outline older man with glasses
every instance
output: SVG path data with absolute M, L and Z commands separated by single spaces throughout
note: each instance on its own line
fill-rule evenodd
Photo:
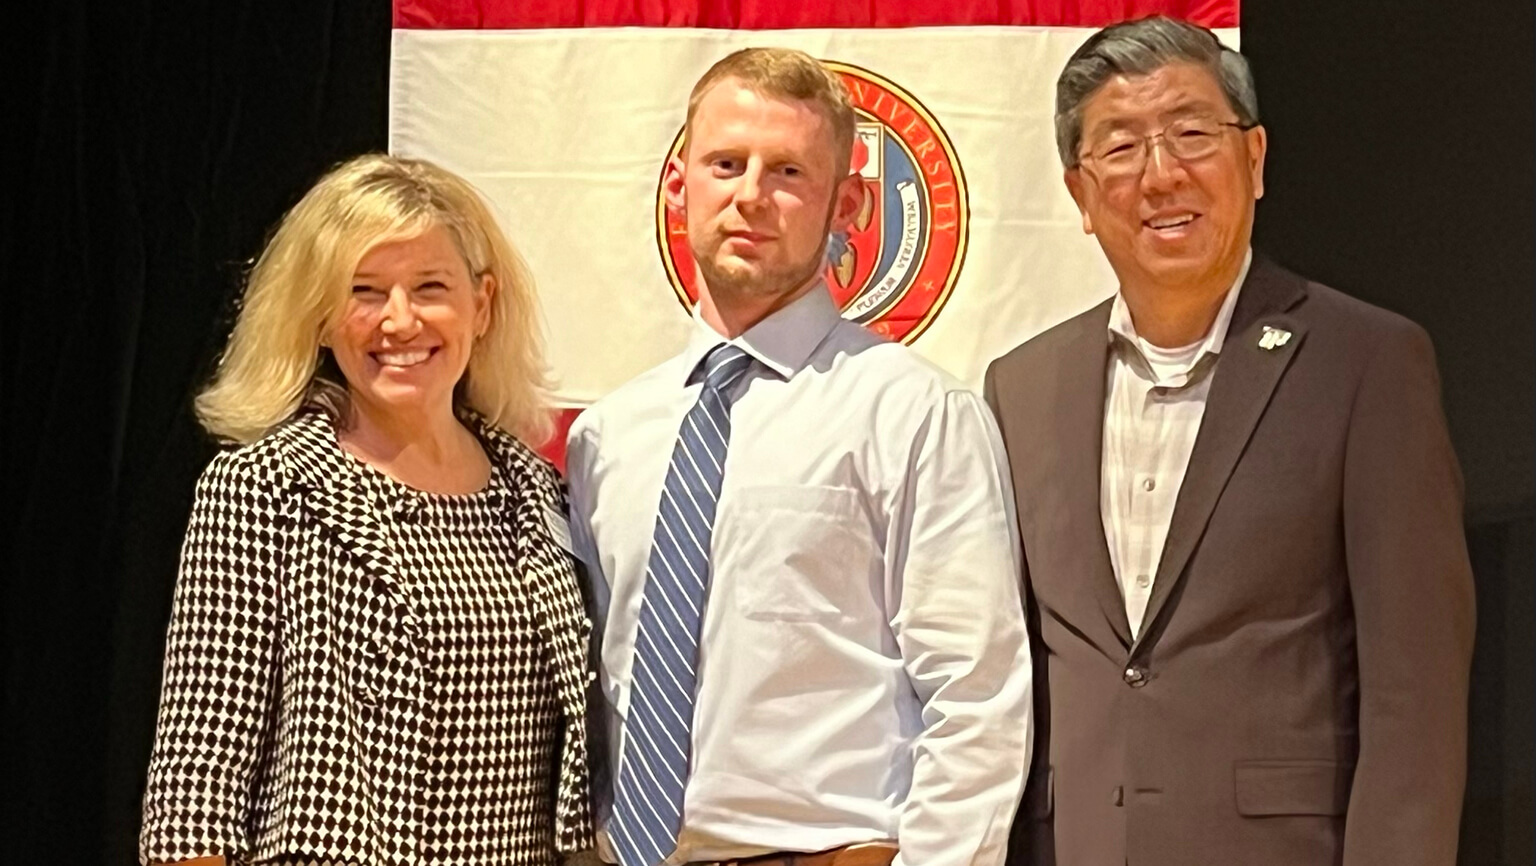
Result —
M 1419 326 L 1287 271 L 1249 248 L 1268 144 L 1247 62 L 1202 28 L 1162 17 L 1111 26 L 1091 37 L 1069 60 L 1057 83 L 1056 134 L 1067 186 L 1120 283 L 1115 297 L 1031 340 L 991 366 L 985 384 L 1010 456 L 1030 600 L 1039 738 L 1010 863 L 1281 866 L 1454 863 L 1465 771 L 1467 693 L 1474 620 L 1472 584 L 1462 525 L 1461 478 L 1444 421 L 1431 342 Z

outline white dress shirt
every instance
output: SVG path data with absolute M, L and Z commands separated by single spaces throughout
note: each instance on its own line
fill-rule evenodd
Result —
M 1139 634 L 1178 495 L 1205 410 L 1211 380 L 1252 255 L 1250 250 L 1206 337 L 1187 346 L 1169 349 L 1154 346 L 1138 335 L 1123 295 L 1116 294 L 1110 313 L 1108 337 L 1112 347 L 1107 373 L 1101 480 L 1101 517 L 1112 562 L 1133 636 Z
M 736 388 L 728 453 L 711 543 L 711 577 L 702 629 L 692 754 L 678 848 L 668 862 L 729 859 L 777 851 L 817 851 L 866 841 L 895 840 L 900 864 L 1001 864 L 1028 763 L 1032 731 L 1031 675 L 1020 588 L 1019 544 L 1004 449 L 983 400 L 912 352 L 843 320 L 824 287 L 818 287 L 732 341 L 757 361 Z M 698 319 L 686 351 L 605 397 L 579 417 L 569 436 L 568 459 L 574 544 L 592 570 L 601 622 L 601 682 L 608 706 L 614 768 L 623 745 L 636 631 L 661 490 L 680 425 L 701 387 L 686 381 L 707 350 L 726 340 Z

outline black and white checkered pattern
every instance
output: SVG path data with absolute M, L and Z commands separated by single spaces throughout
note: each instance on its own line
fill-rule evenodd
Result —
M 592 845 L 586 733 L 587 649 L 591 628 L 572 562 L 547 529 L 546 510 L 563 513 L 563 493 L 552 468 L 506 434 L 472 417 L 497 469 L 492 488 L 472 497 L 426 497 L 359 466 L 339 449 L 327 418 L 308 411 L 258 443 L 218 456 L 201 478 L 186 541 L 168 641 L 159 723 L 145 800 L 140 858 L 157 862 L 220 853 L 238 862 L 543 863 Z M 558 749 L 558 781 L 548 778 Z

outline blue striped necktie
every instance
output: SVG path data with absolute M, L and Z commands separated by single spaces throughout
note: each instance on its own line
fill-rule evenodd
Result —
M 656 866 L 674 851 L 681 824 L 684 791 L 689 772 L 699 639 L 710 566 L 710 542 L 730 434 L 730 391 L 750 366 L 753 359 L 739 348 L 722 343 L 703 358 L 704 384 L 697 401 L 682 423 L 666 475 L 654 533 L 635 644 L 628 710 L 609 835 L 622 866 Z

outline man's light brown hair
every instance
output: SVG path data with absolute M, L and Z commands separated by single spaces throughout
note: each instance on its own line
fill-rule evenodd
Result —
M 834 157 L 835 179 L 839 181 L 848 174 L 855 131 L 856 116 L 850 95 L 838 75 L 814 58 L 799 50 L 771 47 L 739 49 L 716 62 L 695 84 L 689 98 L 684 132 L 690 130 L 696 110 L 703 97 L 718 83 L 730 79 L 763 96 L 809 103 L 830 125 L 836 150 Z

